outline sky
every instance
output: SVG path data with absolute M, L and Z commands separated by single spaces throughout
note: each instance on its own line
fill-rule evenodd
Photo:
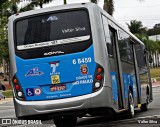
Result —
M 158 23 L 160 23 L 160 0 L 114 0 L 115 4 L 115 11 L 114 16 L 121 24 L 125 25 L 126 22 L 130 23 L 130 20 L 135 20 L 142 21 L 143 26 L 147 27 L 148 28 L 153 28 L 154 25 Z
M 130 21 L 131 20 L 135 20 L 142 21 L 143 26 L 149 28 L 153 28 L 153 27 L 155 24 L 160 23 L 160 0 L 114 0 L 115 11 L 114 12 L 113 16 L 119 23 L 125 27 L 127 27 L 126 23 L 129 23 Z M 49 4 L 43 6 L 45 7 L 61 5 L 63 4 L 63 0 L 52 0 L 54 1 Z M 78 3 L 89 2 L 89 0 L 67 0 L 68 5 L 69 4 L 74 3 Z M 103 8 L 103 4 L 104 0 L 99 0 L 98 5 L 102 8 Z M 26 1 L 30 1 L 28 0 L 23 0 Z

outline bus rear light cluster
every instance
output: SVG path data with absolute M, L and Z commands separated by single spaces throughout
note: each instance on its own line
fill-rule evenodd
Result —
M 13 82 L 13 86 L 15 90 L 16 93 L 15 93 L 18 99 L 23 100 L 24 100 L 24 97 L 21 86 L 16 76 L 14 76 L 12 82 Z
M 95 76 L 94 80 L 93 85 L 93 92 L 95 92 L 99 90 L 102 86 L 103 83 L 104 71 L 103 67 L 98 64 L 97 64 L 95 72 L 94 76 L 95 74 L 94 78 Z

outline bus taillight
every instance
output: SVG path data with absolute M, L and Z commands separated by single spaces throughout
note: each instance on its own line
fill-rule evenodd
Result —
M 20 86 L 19 85 L 15 85 L 15 89 L 16 91 L 20 90 Z
M 14 76 L 12 81 L 14 86 L 13 86 L 15 90 L 15 94 L 17 97 L 17 99 L 24 100 L 25 100 L 25 98 L 20 84 L 16 76 Z
M 97 74 L 96 77 L 97 80 L 102 80 L 102 76 L 99 74 Z
M 102 86 L 103 82 L 103 76 L 104 78 L 103 74 L 104 76 L 104 71 L 103 67 L 98 64 L 97 63 L 95 74 L 94 73 L 95 76 L 93 84 L 93 92 L 95 92 L 99 90 Z

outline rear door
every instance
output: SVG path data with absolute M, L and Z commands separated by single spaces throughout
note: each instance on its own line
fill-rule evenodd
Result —
M 109 61 L 110 65 L 110 71 L 112 86 L 112 95 L 114 103 L 116 106 L 115 108 L 119 109 L 123 109 L 124 105 L 124 95 L 123 82 L 121 70 L 120 58 L 119 54 L 118 43 L 118 39 L 117 32 L 116 28 L 112 27 L 112 22 L 111 22 L 103 15 L 102 14 L 104 33 L 105 33 L 106 45 L 108 52 Z

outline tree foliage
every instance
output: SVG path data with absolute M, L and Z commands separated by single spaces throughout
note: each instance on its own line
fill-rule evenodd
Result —
M 134 34 L 142 34 L 146 33 L 146 28 L 144 27 L 143 26 L 141 21 L 133 20 L 131 20 L 129 25 L 127 22 L 127 25 L 130 31 Z
M 111 15 L 113 15 L 114 9 L 114 4 L 113 0 L 104 0 L 104 4 L 103 9 Z M 97 4 L 98 1 L 96 0 L 89 0 L 92 2 Z
M 111 15 L 113 15 L 114 9 L 114 1 L 112 0 L 104 0 L 104 4 L 103 9 Z
M 154 29 L 150 29 L 147 31 L 147 35 L 150 36 L 155 35 L 159 35 L 160 33 L 160 28 L 152 28 Z
M 145 44 L 146 48 L 149 52 L 150 55 L 148 56 L 152 57 L 153 62 L 152 66 L 153 64 L 153 67 L 157 67 L 159 66 L 159 62 L 160 46 L 160 41 L 157 41 L 149 40 L 147 33 L 145 26 L 144 28 L 141 21 L 132 20 L 131 22 L 130 20 L 130 24 L 127 24 L 130 31 L 136 36 Z
M 36 6 L 40 6 L 38 7 L 43 8 L 43 4 L 49 3 L 53 1 L 54 0 L 31 0 L 32 2 L 31 1 L 30 6 L 33 6 L 31 7 Z M 29 5 L 28 4 L 28 6 L 29 6 Z
M 64 0 L 64 4 L 67 4 L 67 0 Z
M 1 60 L 1 63 L 3 58 L 8 61 L 8 55 L 9 57 L 8 48 L 8 42 L 7 44 L 8 40 L 8 33 L 7 29 L 8 17 L 8 13 L 10 13 L 6 10 L 2 10 L 3 7 L 7 1 L 8 0 L 4 0 L 6 1 L 2 1 L 4 2 L 0 4 L 0 10 L 1 8 L 0 13 L 0 52 L 1 50 L 0 55 L 0 62 Z
M 96 3 L 97 5 L 97 0 L 89 0 L 93 3 Z

